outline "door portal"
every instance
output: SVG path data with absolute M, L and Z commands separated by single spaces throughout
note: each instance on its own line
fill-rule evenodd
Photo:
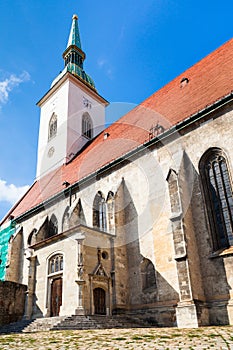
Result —
M 101 288 L 95 288 L 93 292 L 94 294 L 94 302 L 95 314 L 104 315 L 106 315 L 106 295 L 105 291 Z
M 59 316 L 60 308 L 60 307 L 62 304 L 62 278 L 57 278 L 52 281 L 51 290 L 51 316 Z

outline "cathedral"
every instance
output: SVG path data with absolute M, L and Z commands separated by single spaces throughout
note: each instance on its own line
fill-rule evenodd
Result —
M 137 315 L 141 320 L 157 326 L 195 327 L 207 325 L 233 324 L 233 196 L 232 187 L 233 165 L 233 101 L 233 38 L 229 41 L 174 79 L 110 126 L 105 129 L 105 111 L 108 101 L 98 93 L 93 79 L 84 71 L 85 54 L 81 45 L 78 22 L 78 17 L 73 15 L 68 44 L 63 54 L 64 68 L 38 103 L 41 110 L 38 146 L 36 179 L 24 196 L 18 201 L 2 221 L 0 233 L 1 254 L 0 277 L 1 281 L 25 285 L 24 317 L 31 319 L 47 317 L 77 315 Z

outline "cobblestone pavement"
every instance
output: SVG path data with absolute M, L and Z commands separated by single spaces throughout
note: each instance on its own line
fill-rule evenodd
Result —
M 160 350 L 207 349 L 233 350 L 233 326 L 227 326 L 225 327 L 209 327 L 194 329 L 160 328 L 145 328 L 123 329 L 69 331 L 55 331 L 35 333 L 0 335 L 0 350 L 7 349 L 13 350 L 16 349 L 21 349 L 53 350 L 57 349 L 62 350 L 70 350 L 74 349 L 87 350 L 110 349 L 114 350 L 129 349 L 137 350 L 146 349 Z

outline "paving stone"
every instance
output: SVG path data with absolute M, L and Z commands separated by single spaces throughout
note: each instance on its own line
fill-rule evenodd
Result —
M 233 350 L 233 326 L 227 326 L 225 327 L 207 327 L 195 329 L 159 328 L 143 328 L 121 329 L 76 330 L 56 331 L 51 331 L 35 333 L 20 333 L 0 336 L 0 350 L 7 350 L 24 349 L 31 350 L 58 350 L 71 350 L 75 349 L 84 350 L 118 350 L 126 349 L 141 350 L 145 349 L 152 350 L 202 350 L 206 349 L 221 350 Z

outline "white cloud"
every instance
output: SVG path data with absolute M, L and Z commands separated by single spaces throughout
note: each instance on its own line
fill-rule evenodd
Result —
M 97 63 L 100 68 L 101 68 L 108 63 L 107 62 L 105 59 L 99 59 Z
M 113 72 L 111 68 L 108 68 L 106 72 L 107 76 L 111 79 L 113 79 Z
M 104 70 L 105 74 L 109 77 L 107 78 L 113 79 L 114 75 L 113 77 L 113 70 L 111 66 L 107 60 L 103 58 L 102 58 L 97 61 L 97 63 L 98 67 L 103 70 Z
M 16 203 L 28 189 L 30 187 L 27 185 L 19 187 L 15 186 L 14 184 L 10 184 L 8 185 L 6 181 L 0 179 L 0 202 L 3 201 L 9 202 L 12 205 Z
M 7 103 L 9 97 L 9 93 L 13 90 L 13 88 L 18 86 L 18 85 L 22 83 L 30 80 L 30 76 L 28 72 L 24 71 L 23 73 L 19 75 L 11 74 L 10 77 L 2 81 L 0 81 L 0 104 Z

